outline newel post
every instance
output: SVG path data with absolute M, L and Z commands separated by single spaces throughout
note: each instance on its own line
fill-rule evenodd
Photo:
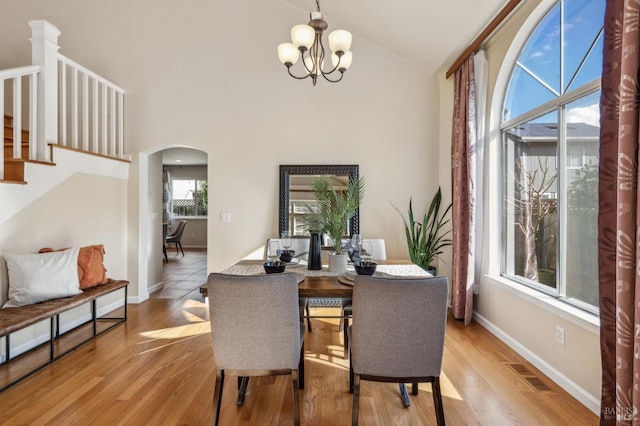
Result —
M 28 23 L 32 30 L 32 36 L 30 40 L 32 44 L 32 64 L 41 66 L 41 71 L 38 75 L 37 84 L 37 128 L 37 160 L 50 161 L 50 151 L 47 146 L 48 143 L 58 143 L 58 37 L 60 33 L 57 27 L 44 20 L 33 20 Z

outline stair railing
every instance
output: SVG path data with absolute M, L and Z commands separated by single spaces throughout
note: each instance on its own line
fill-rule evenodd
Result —
M 28 159 L 36 159 L 36 146 L 35 141 L 37 137 L 37 129 L 35 123 L 37 119 L 37 103 L 35 98 L 38 91 L 38 75 L 40 71 L 40 67 L 36 65 L 28 66 L 4 70 L 0 71 L 0 101 L 0 116 L 3 120 L 3 149 L 0 150 L 0 180 L 4 179 L 4 147 L 5 89 L 6 81 L 10 81 L 9 85 L 12 98 L 12 137 L 13 141 L 12 152 L 13 158 L 22 158 L 22 143 L 23 139 L 22 135 L 23 107 L 23 82 L 27 82 L 27 91 L 29 95 L 29 100 L 26 106 L 28 110 L 29 150 Z
M 129 160 L 131 156 L 124 154 L 124 90 L 116 85 L 59 53 L 58 39 L 60 32 L 55 26 L 44 20 L 29 21 L 32 32 L 32 65 L 23 67 L 0 71 L 0 116 L 5 117 L 5 105 L 10 105 L 13 123 L 13 158 L 22 158 L 21 145 L 23 128 L 29 131 L 29 160 L 51 162 L 49 144 L 55 144 L 103 156 Z M 4 148 L 0 153 L 0 180 L 4 179 Z M 5 87 L 11 87 L 12 98 L 8 98 Z M 4 86 L 7 79 L 12 81 L 9 86 Z M 30 123 L 24 127 L 25 116 Z
M 58 57 L 60 77 L 59 98 L 59 144 L 81 150 L 112 157 L 124 158 L 124 136 L 123 119 L 124 95 L 125 91 L 121 88 L 59 53 Z

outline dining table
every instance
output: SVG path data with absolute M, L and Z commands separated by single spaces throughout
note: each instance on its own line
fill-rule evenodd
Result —
M 292 272 L 297 274 L 299 282 L 299 297 L 304 298 L 351 298 L 353 294 L 353 284 L 356 273 L 352 264 L 348 265 L 346 273 L 338 273 L 330 271 L 324 263 L 321 270 L 308 270 L 306 262 L 302 261 L 295 264 L 287 265 L 285 272 Z M 399 277 L 427 277 L 432 276 L 418 266 L 407 260 L 376 260 L 377 266 L 374 276 Z M 265 260 L 246 259 L 239 261 L 230 267 L 223 269 L 220 273 L 236 275 L 256 275 L 265 273 L 263 266 Z M 207 284 L 200 286 L 200 292 L 203 297 L 207 298 Z

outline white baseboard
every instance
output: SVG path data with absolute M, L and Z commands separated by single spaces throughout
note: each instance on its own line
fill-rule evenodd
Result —
M 137 296 L 128 296 L 127 301 L 130 304 L 139 304 L 149 299 L 149 294 L 148 292 L 144 292 Z
M 155 292 L 164 288 L 164 283 L 165 282 L 161 281 L 160 282 L 156 284 L 151 286 L 147 289 L 147 293 L 150 294 Z
M 493 334 L 546 375 L 548 377 L 597 415 L 600 415 L 600 402 L 599 398 L 589 393 L 583 388 L 571 380 L 544 360 L 521 344 L 501 329 L 476 312 L 474 312 L 473 317 L 477 322 Z

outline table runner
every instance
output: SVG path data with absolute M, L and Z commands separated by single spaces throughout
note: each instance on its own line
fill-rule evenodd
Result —
M 404 264 L 400 265 L 377 265 L 375 276 L 417 277 L 430 277 L 430 274 L 415 264 Z M 265 274 L 263 264 L 234 264 L 220 272 L 225 274 L 240 275 L 250 275 Z M 306 277 L 337 277 L 341 274 L 329 271 L 327 266 L 323 266 L 322 270 L 308 270 L 305 265 L 286 267 L 286 272 L 293 272 L 304 275 Z M 356 274 L 353 265 L 348 265 L 347 270 L 347 274 Z

